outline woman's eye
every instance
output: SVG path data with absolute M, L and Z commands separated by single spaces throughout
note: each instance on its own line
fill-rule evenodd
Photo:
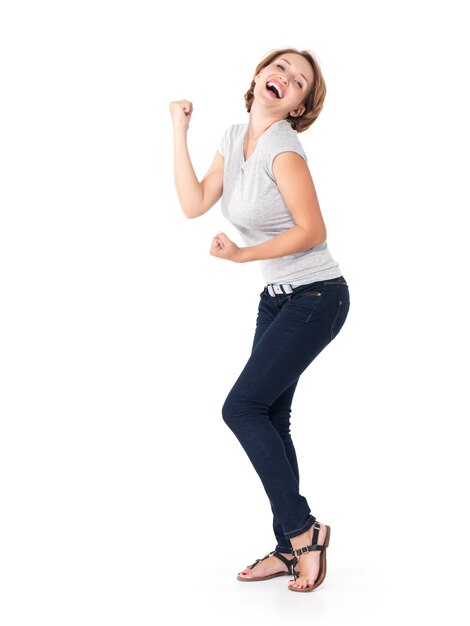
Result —
M 285 69 L 283 65 L 281 64 L 277 64 L 277 66 L 282 68 L 283 70 Z M 297 85 L 298 84 L 301 89 L 302 87 L 302 83 L 301 85 L 300 81 L 297 81 Z

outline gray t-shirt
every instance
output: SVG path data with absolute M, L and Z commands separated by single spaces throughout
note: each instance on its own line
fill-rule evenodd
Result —
M 272 163 L 275 156 L 283 151 L 293 151 L 299 153 L 307 162 L 307 157 L 296 132 L 286 119 L 275 121 L 258 139 L 254 151 L 245 162 L 243 148 L 243 141 L 249 124 L 234 124 L 226 129 L 221 139 L 218 150 L 224 157 L 223 194 L 221 200 L 221 212 L 239 232 L 246 246 L 253 246 L 272 238 L 296 224 L 278 189 L 272 169 Z M 265 283 L 289 283 L 295 286 L 338 277 L 342 275 L 339 265 L 332 257 L 326 242 L 319 245 L 291 255 L 269 259 L 259 260 Z

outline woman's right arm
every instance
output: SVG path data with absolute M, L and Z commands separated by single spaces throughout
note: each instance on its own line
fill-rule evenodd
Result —
M 181 207 L 186 217 L 195 218 L 207 212 L 222 196 L 223 184 L 224 158 L 218 151 L 211 166 L 201 182 L 197 178 L 192 165 L 187 145 L 187 132 L 192 112 L 192 103 L 186 100 L 174 101 L 169 106 L 172 117 L 174 129 L 174 177 L 176 189 Z

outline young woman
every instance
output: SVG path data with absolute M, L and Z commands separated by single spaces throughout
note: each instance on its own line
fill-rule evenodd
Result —
M 265 286 L 261 293 L 251 355 L 222 406 L 223 418 L 243 447 L 261 480 L 271 505 L 276 549 L 238 574 L 240 581 L 259 581 L 286 574 L 294 576 L 287 588 L 293 591 L 312 591 L 323 582 L 326 572 L 326 549 L 329 543 L 330 526 L 316 521 L 304 496 L 299 493 L 299 469 L 290 431 L 291 404 L 300 375 L 323 349 L 337 336 L 345 322 L 349 309 L 349 287 L 336 261 L 332 258 L 326 242 L 326 229 L 305 154 L 297 135 L 309 128 L 321 111 L 326 93 L 325 83 L 317 61 L 311 52 L 286 48 L 275 50 L 259 63 L 250 86 L 244 97 L 249 119 L 248 124 L 233 124 L 224 132 L 212 165 L 200 183 L 196 177 L 187 151 L 186 134 L 192 112 L 192 103 L 186 100 L 171 102 L 170 107 L 174 128 L 174 172 L 176 188 L 183 212 L 190 219 L 204 214 L 221 198 L 221 212 L 237 228 L 246 246 L 241 248 L 220 231 L 213 239 L 210 254 L 237 263 L 260 260 Z

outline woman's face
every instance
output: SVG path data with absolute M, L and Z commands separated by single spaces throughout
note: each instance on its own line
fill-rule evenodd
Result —
M 294 53 L 285 53 L 276 58 L 255 77 L 254 98 L 258 100 L 257 104 L 271 109 L 284 117 L 288 115 L 296 116 L 300 115 L 305 111 L 305 107 L 301 104 L 312 87 L 313 77 L 313 70 L 309 62 L 301 55 Z

